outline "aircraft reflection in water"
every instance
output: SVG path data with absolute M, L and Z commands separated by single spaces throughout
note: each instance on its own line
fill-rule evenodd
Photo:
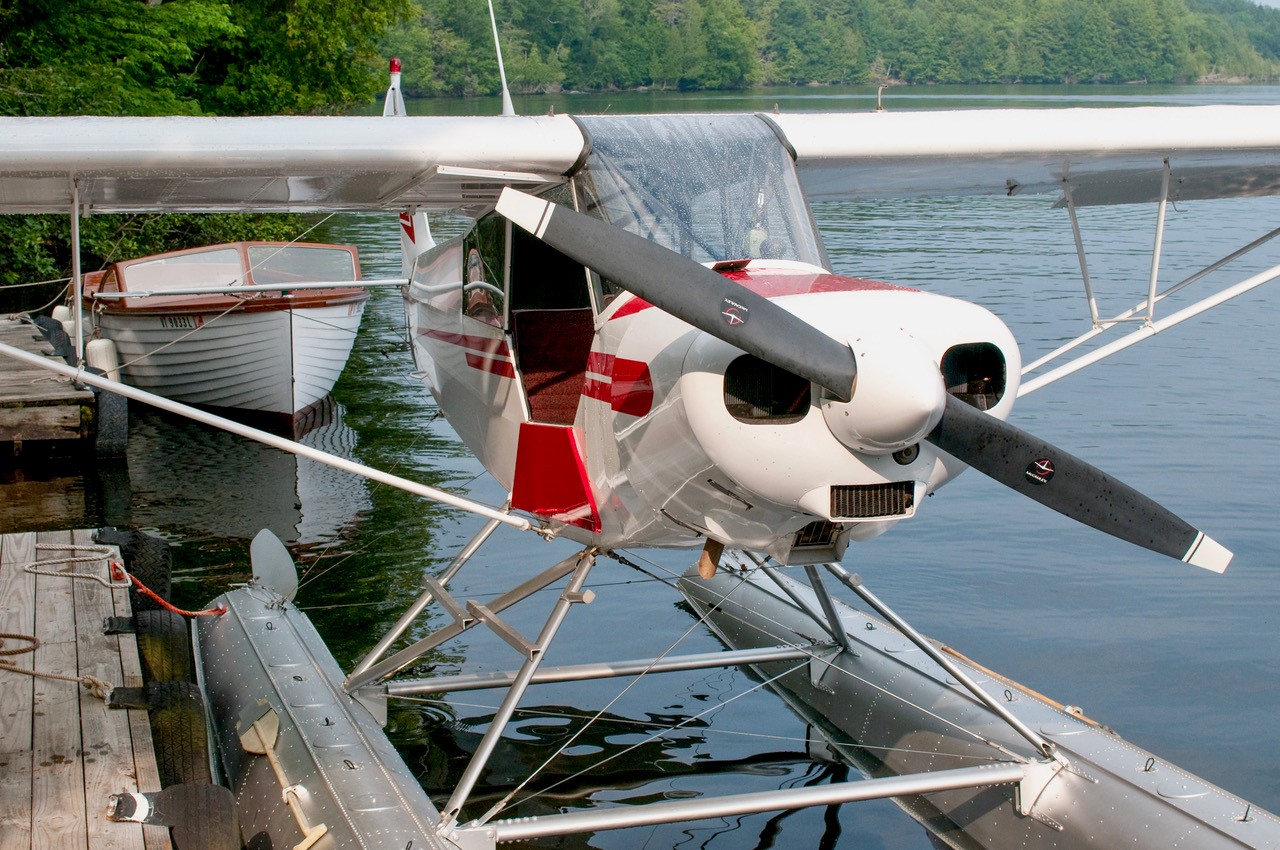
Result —
M 495 751 L 484 784 L 475 797 L 476 805 L 491 806 L 516 791 L 521 817 L 540 817 L 580 807 L 583 800 L 630 805 L 701 797 L 707 787 L 737 788 L 809 786 L 847 780 L 850 768 L 843 763 L 824 760 L 818 749 L 774 749 L 752 744 L 749 753 L 718 759 L 708 737 L 710 724 L 682 714 L 650 714 L 637 718 L 606 712 L 597 717 L 573 705 L 529 705 L 512 723 L 509 734 Z M 494 715 L 483 713 L 455 721 L 422 707 L 439 724 L 423 726 L 429 745 L 400 744 L 400 749 L 432 796 L 448 796 Z M 815 847 L 835 847 L 844 829 L 834 810 L 792 827 L 783 823 L 798 813 L 762 814 L 723 823 L 671 828 L 671 846 L 681 846 L 688 836 L 696 836 L 694 846 L 741 841 L 759 849 L 774 846 L 774 835 Z M 523 790 L 522 782 L 589 719 L 595 719 L 586 733 L 573 739 L 572 748 L 541 773 L 543 791 Z M 566 848 L 628 846 L 611 840 L 608 833 L 563 836 L 545 845 Z M 651 834 L 652 846 L 664 846 L 664 838 Z

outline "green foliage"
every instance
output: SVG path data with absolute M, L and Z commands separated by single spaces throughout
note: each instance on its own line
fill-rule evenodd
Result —
M 517 92 L 640 87 L 736 89 L 759 83 L 790 85 L 871 82 L 954 83 L 1170 82 L 1223 78 L 1271 79 L 1280 65 L 1280 13 L 1243 0 L 717 0 L 500 0 L 496 8 L 511 85 Z M 406 58 L 406 91 L 416 94 L 494 94 L 498 83 L 487 12 L 480 0 L 414 0 L 421 13 L 388 35 L 383 51 Z
M 15 3 L 3 12 L 0 42 L 0 114 L 21 115 L 75 114 L 191 114 L 201 111 L 192 91 L 199 86 L 197 67 L 200 54 L 221 39 L 234 37 L 240 32 L 225 2 L 188 0 L 151 6 L 135 0 L 52 0 L 48 2 Z
M 414 10 L 409 0 L 363 0 L 359 3 L 335 3 L 321 0 L 0 0 L 0 115 L 127 114 L 131 115 L 343 112 L 356 103 L 368 102 L 385 84 L 385 63 L 377 52 L 378 41 L 391 25 Z M 197 245 L 244 239 L 290 239 L 304 230 L 305 220 L 297 216 L 186 215 L 178 216 L 93 216 L 81 224 L 82 265 L 88 271 L 111 261 Z M 70 274 L 68 216 L 0 216 L 0 285 L 45 280 Z M 35 297 L 26 306 L 40 306 L 43 290 L 26 290 Z
M 110 262 L 195 246 L 242 240 L 291 240 L 306 230 L 308 218 L 299 215 L 186 214 L 182 215 L 99 215 L 82 219 L 80 224 L 81 262 L 84 271 L 102 268 Z M 34 216 L 0 215 L 0 244 L 5 257 L 0 266 L 0 285 L 55 279 L 68 275 L 71 264 L 69 216 L 47 215 Z
M 0 114 L 23 115 L 78 114 L 210 114 L 291 113 L 340 110 L 371 99 L 384 84 L 385 65 L 375 49 L 385 30 L 415 9 L 409 0 L 363 0 L 359 3 L 334 3 L 327 0 L 258 0 L 150 0 L 0 0 Z

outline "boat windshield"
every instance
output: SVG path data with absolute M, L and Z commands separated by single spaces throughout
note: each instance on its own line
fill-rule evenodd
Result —
M 356 279 L 355 257 L 346 249 L 334 247 L 304 246 L 295 244 L 286 246 L 274 245 L 249 246 L 248 254 L 253 282 L 258 285 L 285 285 L 303 282 L 348 282 Z
M 584 170 L 576 179 L 579 209 L 638 234 L 700 262 L 750 258 L 798 260 L 824 266 L 822 255 L 790 154 L 764 119 L 751 115 L 668 115 L 664 116 L 599 116 L 578 118 L 591 137 L 592 148 Z
M 123 279 L 131 291 L 159 291 L 201 286 L 231 286 L 244 284 L 243 264 L 238 248 L 231 246 L 195 252 L 177 253 L 121 264 Z

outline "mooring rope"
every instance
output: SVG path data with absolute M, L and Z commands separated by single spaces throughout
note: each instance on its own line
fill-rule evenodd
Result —
M 105 702 L 109 699 L 115 686 L 109 682 L 88 674 L 77 676 L 39 671 L 18 666 L 12 661 L 0 659 L 0 669 L 48 680 L 71 682 L 81 684 L 92 694 Z M 0 650 L 0 654 L 8 656 L 34 652 L 41 644 L 35 636 L 13 633 L 0 633 L 0 647 L 6 638 L 28 641 L 29 645 L 10 650 Z

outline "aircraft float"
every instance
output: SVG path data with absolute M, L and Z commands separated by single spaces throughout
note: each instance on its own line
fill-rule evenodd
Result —
M 510 496 L 507 505 L 487 506 L 311 450 L 74 368 L 76 379 L 482 514 L 488 521 L 355 669 L 341 672 L 292 598 L 298 584 L 287 550 L 267 534 L 253 542 L 254 583 L 220 597 L 228 612 L 194 627 L 223 779 L 236 794 L 243 836 L 268 832 L 279 845 L 483 848 L 570 833 L 893 796 L 946 847 L 1280 847 L 1280 820 L 1120 739 L 1107 729 L 928 641 L 839 564 L 847 549 L 927 510 L 925 499 L 969 467 L 1092 528 L 1195 566 L 1222 572 L 1232 556 L 1221 544 L 1141 493 L 1008 422 L 1019 398 L 1279 276 L 1276 266 L 1162 317 L 1157 283 L 1165 209 L 1176 201 L 1280 194 L 1280 108 L 1243 106 L 1164 108 L 726 115 L 405 117 L 395 65 L 384 117 L 0 118 L 0 212 L 93 214 L 148 211 L 391 211 L 402 230 L 406 316 L 417 370 L 459 436 Z M 749 666 L 871 778 L 810 788 L 618 807 L 512 821 L 467 804 L 524 692 L 536 683 L 730 665 Z M 1109 319 L 1098 315 L 1078 226 L 1074 227 L 1092 328 L 1042 361 L 1024 366 L 1011 331 L 988 309 L 933 293 L 832 273 L 808 207 L 814 198 L 1053 194 L 1073 222 L 1082 205 L 1156 203 L 1158 211 L 1150 290 L 1131 311 Z M 599 555 L 644 546 L 702 549 L 680 588 L 729 651 L 547 669 L 539 664 L 571 608 L 592 601 L 587 576 Z M 498 686 L 507 695 L 448 801 L 431 802 L 378 728 L 388 698 Z M 452 597 L 447 585 L 501 524 L 580 544 L 581 550 L 484 603 Z M 523 661 L 510 674 L 410 680 L 399 675 L 449 639 L 483 626 L 505 639 Z M 506 608 L 562 582 L 539 635 L 523 635 L 502 617 Z M 475 222 L 463 235 L 436 244 L 426 213 L 464 210 Z M 876 613 L 863 615 L 834 600 L 823 579 L 842 582 Z M 1177 284 L 1179 290 L 1278 234 L 1276 230 Z M 447 623 L 414 640 L 405 637 L 432 606 Z M 120 813 L 155 811 L 131 799 Z

